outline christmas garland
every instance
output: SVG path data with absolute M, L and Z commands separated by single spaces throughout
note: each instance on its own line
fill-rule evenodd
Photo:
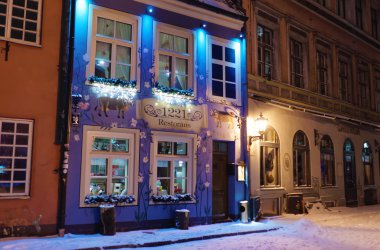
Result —
M 136 82 L 135 80 L 131 81 L 125 81 L 120 79 L 112 78 L 105 78 L 94 76 L 89 76 L 88 79 L 88 81 L 92 84 L 96 83 L 104 85 L 114 86 L 118 87 L 119 85 L 120 87 L 135 88 L 136 86 Z
M 184 201 L 191 201 L 193 200 L 190 194 L 177 194 L 175 195 L 161 195 L 163 196 L 152 195 L 151 198 L 153 202 L 159 202 L 172 203 L 176 203 Z
M 96 204 L 94 205 L 101 204 L 110 204 L 117 205 L 120 203 L 125 203 L 127 204 L 132 203 L 136 200 L 135 199 L 133 195 L 86 195 L 84 202 L 86 204 Z
M 194 94 L 192 89 L 191 88 L 186 90 L 184 90 L 176 88 L 172 88 L 165 86 L 161 85 L 157 82 L 156 82 L 153 89 L 154 92 L 161 93 L 177 95 L 181 96 L 194 97 Z

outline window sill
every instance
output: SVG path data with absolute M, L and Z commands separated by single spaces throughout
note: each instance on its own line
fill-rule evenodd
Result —
M 285 188 L 283 187 L 260 187 L 260 190 L 263 191 L 276 191 L 285 190 Z
M 300 187 L 296 186 L 298 187 L 293 187 L 295 191 L 296 190 L 307 190 L 308 191 L 313 190 L 313 187 Z
M 159 205 L 174 205 L 189 204 L 196 204 L 196 201 L 194 200 L 192 201 L 187 201 L 171 202 L 158 202 L 150 201 L 149 204 L 150 206 Z
M 335 185 L 333 186 L 321 186 L 320 189 L 338 189 L 339 187 Z
M 364 188 L 364 190 L 375 189 L 377 189 L 377 186 L 375 185 L 365 185 Z
M 24 200 L 32 198 L 29 196 L 0 196 L 0 200 L 1 200 L 9 199 L 7 200 L 16 199 Z
M 83 208 L 96 208 L 101 206 L 102 205 L 114 205 L 116 207 L 125 207 L 134 206 L 138 205 L 137 201 L 136 201 L 132 203 L 121 203 L 116 205 L 108 203 L 91 204 L 85 204 L 83 203 L 78 207 Z

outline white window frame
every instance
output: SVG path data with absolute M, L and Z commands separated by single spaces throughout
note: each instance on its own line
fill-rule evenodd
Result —
M 5 36 L 0 36 L 0 40 L 3 40 L 17 43 L 22 44 L 36 46 L 41 46 L 41 36 L 42 14 L 42 8 L 43 0 L 34 0 L 38 2 L 38 10 L 28 9 L 25 7 L 22 9 L 25 9 L 32 12 L 37 12 L 37 21 L 31 20 L 32 22 L 36 22 L 37 26 L 35 31 L 27 31 L 27 32 L 36 34 L 36 42 L 25 41 L 24 36 L 26 31 L 25 27 L 25 23 L 23 29 L 16 28 L 12 28 L 19 30 L 23 32 L 23 39 L 21 39 L 11 38 L 11 28 L 12 30 L 11 24 L 12 18 L 13 0 L 7 0 L 7 3 L 0 3 L 0 5 L 5 5 L 7 9 L 5 17 L 6 19 L 5 24 Z M 26 19 L 26 15 L 24 13 L 24 18 L 22 19 L 15 17 L 17 19 L 24 20 L 22 21 L 26 21 L 29 19 Z M 17 6 L 18 8 L 23 8 L 21 7 Z M 0 16 L 4 16 L 1 13 Z
M 151 172 L 150 185 L 153 190 L 153 195 L 157 195 L 156 187 L 157 175 L 157 164 L 158 160 L 166 160 L 174 162 L 174 160 L 184 160 L 188 162 L 187 169 L 187 193 L 192 195 L 195 191 L 196 179 L 196 170 L 197 166 L 196 153 L 196 135 L 194 134 L 173 133 L 169 132 L 153 131 L 152 133 L 151 156 Z M 188 153 L 187 156 L 179 155 L 158 155 L 158 141 L 175 142 L 180 142 L 187 143 L 187 149 Z M 171 190 L 168 194 L 174 195 L 174 164 L 171 168 L 170 178 L 171 182 Z M 151 204 L 154 204 L 151 200 Z
M 207 41 L 207 64 L 206 68 L 209 76 L 208 78 L 207 91 L 207 96 L 211 101 L 218 102 L 223 102 L 223 103 L 227 101 L 228 104 L 235 103 L 233 104 L 241 105 L 241 45 L 238 41 L 231 41 L 224 39 L 212 36 L 208 36 Z M 216 62 L 219 65 L 223 65 L 223 97 L 217 96 L 212 95 L 212 63 Z M 230 66 L 236 68 L 236 83 L 235 81 L 236 87 L 236 99 L 231 98 L 227 98 L 225 92 L 225 83 L 226 85 L 224 66 Z M 223 47 L 223 57 L 225 60 L 225 52 L 224 48 L 226 47 L 231 48 L 235 50 L 235 63 L 232 63 L 215 59 L 212 58 L 212 44 L 218 45 Z
M 187 89 L 193 89 L 195 94 L 196 84 L 193 79 L 194 73 L 194 60 L 195 62 L 194 55 L 195 48 L 194 41 L 194 33 L 190 30 L 185 29 L 167 24 L 155 22 L 154 27 L 155 32 L 154 32 L 153 36 L 155 40 L 154 42 L 155 58 L 155 71 L 156 79 L 158 82 L 159 70 L 159 55 L 161 54 L 175 58 L 179 58 L 188 60 L 188 76 Z M 165 50 L 160 48 L 159 39 L 160 32 L 176 36 L 179 36 L 188 39 L 188 53 L 177 53 L 173 51 Z M 171 82 L 169 87 L 173 89 L 173 85 L 175 82 L 175 77 L 172 77 Z M 172 60 L 172 67 L 174 71 L 175 67 L 175 60 Z M 171 73 L 175 75 L 175 71 Z
M 2 144 L 0 139 L 0 146 L 13 146 L 13 152 L 12 156 L 0 156 L 0 159 L 12 159 L 11 177 L 11 181 L 0 181 L 0 183 L 10 183 L 10 193 L 6 194 L 7 193 L 1 193 L 0 198 L 7 198 L 22 197 L 29 196 L 30 186 L 31 163 L 32 155 L 33 128 L 34 123 L 33 120 L 16 119 L 0 118 L 0 136 L 5 134 L 14 135 L 13 144 Z M 27 153 L 27 157 L 23 157 L 15 156 L 16 138 L 17 135 L 28 135 Z M 13 171 L 23 171 L 22 169 L 18 170 L 13 167 L 15 163 L 15 159 L 27 159 L 26 166 L 25 170 L 26 174 L 25 181 L 13 181 Z M 12 187 L 14 183 L 25 183 L 25 192 L 21 193 L 13 193 Z M 2 132 L 2 126 L 4 122 L 14 123 L 15 127 L 14 132 Z M 28 124 L 29 128 L 28 133 L 17 133 L 16 128 L 17 124 Z
M 139 63 L 139 59 L 137 49 L 139 47 L 140 43 L 141 18 L 133 15 L 101 7 L 94 5 L 90 5 L 89 10 L 88 26 L 87 53 L 90 57 L 90 61 L 88 65 L 86 70 L 87 76 L 95 75 L 95 66 L 96 44 L 97 41 L 104 42 L 112 44 L 111 61 L 111 78 L 115 78 L 116 64 L 116 46 L 119 45 L 131 48 L 131 64 L 130 79 L 131 81 L 136 80 L 136 84 L 139 85 L 139 70 L 137 66 Z M 99 35 L 97 35 L 97 18 L 99 17 L 132 25 L 132 42 L 124 41 L 120 40 L 116 38 L 110 38 Z
M 135 129 L 131 129 L 115 128 L 109 131 L 100 130 L 101 127 L 85 125 L 83 131 L 82 160 L 81 170 L 80 203 L 80 207 L 87 207 L 92 205 L 84 204 L 85 196 L 89 194 L 89 190 L 91 175 L 90 176 L 91 168 L 91 156 L 97 156 L 108 159 L 109 164 L 111 164 L 111 160 L 115 158 L 128 158 L 128 191 L 127 195 L 133 195 L 136 201 L 130 204 L 137 204 L 138 180 L 139 147 L 139 130 Z M 91 138 L 96 136 L 104 138 L 122 138 L 129 139 L 129 153 L 96 152 L 92 152 L 92 140 Z M 112 184 L 112 171 L 108 171 L 107 183 L 110 187 L 109 180 Z

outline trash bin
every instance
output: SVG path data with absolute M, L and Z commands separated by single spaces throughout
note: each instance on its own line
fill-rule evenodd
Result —
M 184 230 L 187 230 L 189 226 L 189 213 L 190 211 L 186 209 L 175 210 L 175 224 L 176 228 Z
M 241 217 L 241 221 L 242 223 L 246 223 L 250 222 L 248 220 L 248 201 L 244 200 L 245 201 L 240 201 L 240 207 Z
M 251 221 L 252 221 L 258 222 L 262 215 L 261 210 L 261 201 L 259 196 L 254 196 L 256 197 L 250 197 L 250 205 L 249 203 L 250 213 Z
M 302 214 L 304 213 L 303 194 L 301 193 L 290 193 L 286 195 L 286 211 L 287 213 L 298 214 Z
M 115 235 L 116 233 L 115 214 L 115 209 L 114 205 L 105 204 L 105 205 L 99 205 L 100 211 L 101 226 L 100 233 L 103 235 Z

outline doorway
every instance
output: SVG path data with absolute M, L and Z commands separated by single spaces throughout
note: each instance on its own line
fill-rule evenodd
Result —
M 212 160 L 213 164 L 212 181 L 212 185 L 213 189 L 212 194 L 212 218 L 213 222 L 225 221 L 228 217 L 228 172 L 227 165 L 229 161 L 229 152 L 230 148 L 228 142 L 214 141 L 213 144 L 213 153 Z
M 357 195 L 356 180 L 355 157 L 355 154 L 353 145 L 351 141 L 352 140 L 347 139 L 344 143 L 343 155 L 344 159 L 344 172 L 345 188 L 345 192 L 346 206 L 351 207 L 359 206 L 358 205 Z

